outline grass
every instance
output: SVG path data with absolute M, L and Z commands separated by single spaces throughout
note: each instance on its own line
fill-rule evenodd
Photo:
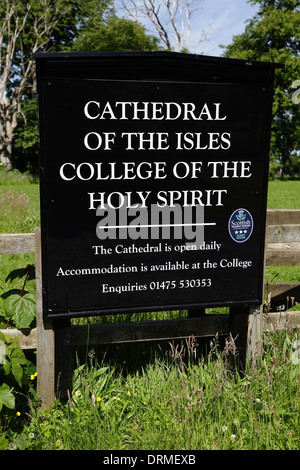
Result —
M 19 173 L 6 171 L 0 167 L 0 233 L 29 233 L 33 232 L 34 228 L 40 224 L 39 207 L 39 186 L 37 181 L 33 179 L 28 175 L 23 175 Z
M 269 209 L 300 209 L 300 180 L 286 179 L 274 179 L 269 181 L 268 186 L 268 196 L 267 205 Z M 265 282 L 271 282 L 275 278 L 275 282 L 300 282 L 300 270 L 299 266 L 267 266 L 265 270 Z
M 300 209 L 300 180 L 286 179 L 275 179 L 269 181 L 268 186 L 268 197 L 267 204 L 269 209 Z
M 105 359 L 100 364 L 92 356 L 89 362 L 76 367 L 74 377 L 73 395 L 65 406 L 58 400 L 50 411 L 37 411 L 33 405 L 29 412 L 30 420 L 24 431 L 30 438 L 29 449 L 120 450 L 229 450 L 298 449 L 300 444 L 299 427 L 299 365 L 293 363 L 292 358 L 293 351 L 290 337 L 285 334 L 264 337 L 264 353 L 256 370 L 247 370 L 245 374 L 240 374 L 228 366 L 229 351 L 225 348 L 222 352 L 215 343 L 205 359 L 197 355 L 198 345 L 193 341 L 175 345 L 171 344 L 164 350 L 157 348 L 152 357 L 145 353 L 145 359 L 139 359 L 138 365 L 125 362 L 126 354 L 124 350 L 111 362 Z
M 280 332 L 263 336 L 263 350 L 256 368 L 249 368 L 242 374 L 231 366 L 232 351 L 227 343 L 219 345 L 217 339 L 201 340 L 198 345 L 193 337 L 188 342 L 170 343 L 148 343 L 108 347 L 104 349 L 78 351 L 74 366 L 73 393 L 68 402 L 63 404 L 58 398 L 50 411 L 40 409 L 34 391 L 26 398 L 26 404 L 19 417 L 23 434 L 22 448 L 57 450 L 63 449 L 82 450 L 86 449 L 121 450 L 188 450 L 211 449 L 225 450 L 272 449 L 298 450 L 300 445 L 299 424 L 299 389 L 300 369 L 297 348 L 299 337 L 293 332 Z M 0 233 L 20 233 L 33 232 L 35 226 L 39 225 L 39 184 L 28 176 L 0 170 Z M 282 181 L 274 180 L 269 183 L 268 208 L 300 208 L 300 181 Z M 10 285 L 4 282 L 10 270 L 34 263 L 34 255 L 1 255 L 0 294 L 11 287 L 20 288 L 22 283 L 18 278 Z M 266 278 L 269 283 L 277 273 L 276 281 L 285 282 L 291 281 L 300 282 L 300 267 L 267 267 Z M 9 421 L 2 420 L 0 413 L 0 435 L 10 436 L 10 448 L 15 448 L 16 444 L 9 430 Z M 30 290 L 34 290 L 34 281 L 30 281 Z

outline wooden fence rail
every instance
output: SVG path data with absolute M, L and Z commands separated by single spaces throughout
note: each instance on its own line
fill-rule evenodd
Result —
M 292 210 L 276 210 L 267 210 L 267 220 L 265 248 L 266 256 L 266 266 L 300 266 L 300 210 L 296 209 Z M 276 311 L 279 307 L 285 310 L 297 302 L 300 304 L 300 282 L 275 282 L 265 285 L 265 299 L 271 294 L 271 303 L 270 307 L 272 311 Z

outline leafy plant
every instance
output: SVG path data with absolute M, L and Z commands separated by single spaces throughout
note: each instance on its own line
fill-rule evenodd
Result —
M 20 429 L 20 413 L 19 409 L 24 408 L 24 398 L 20 391 L 26 388 L 28 392 L 28 386 L 30 382 L 29 378 L 34 379 L 36 375 L 35 371 L 36 367 L 32 362 L 28 360 L 19 345 L 18 338 L 13 338 L 5 334 L 0 332 L 0 450 L 4 450 L 8 448 L 17 449 L 25 449 L 27 446 L 27 439 Z
M 0 383 L 3 383 L 0 387 L 0 411 L 1 411 L 3 404 L 10 408 L 5 402 L 1 402 L 1 396 L 6 397 L 8 396 L 7 390 L 14 386 L 16 382 L 19 388 L 28 383 L 28 379 L 24 371 L 24 367 L 28 365 L 26 357 L 19 345 L 19 341 L 17 337 L 11 337 L 8 335 L 0 333 L 0 342 L 1 346 L 0 351 Z M 1 390 L 4 390 L 5 392 L 1 394 Z M 7 385 L 8 387 L 3 387 L 3 385 Z M 10 402 L 8 403 L 11 405 L 14 403 Z
M 7 329 L 8 324 L 13 325 L 19 329 L 30 327 L 35 318 L 36 312 L 36 300 L 35 293 L 32 293 L 25 290 L 27 282 L 35 278 L 35 267 L 29 264 L 24 268 L 16 269 L 10 272 L 5 281 L 10 283 L 15 280 L 25 278 L 21 289 L 11 289 L 2 294 L 1 297 L 4 301 L 4 312 L 2 315 L 2 321 Z
M 13 409 L 15 406 L 15 398 L 12 392 L 12 389 L 5 383 L 0 386 L 0 410 L 1 412 L 2 408 L 4 404 L 7 408 Z

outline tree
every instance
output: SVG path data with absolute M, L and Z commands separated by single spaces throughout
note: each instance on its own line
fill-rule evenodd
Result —
M 300 106 L 292 97 L 294 92 L 293 83 L 300 78 L 300 63 L 299 59 L 300 45 L 300 0 L 249 0 L 253 4 L 259 4 L 259 11 L 248 23 L 243 34 L 233 37 L 233 42 L 225 50 L 224 56 L 241 59 L 283 63 L 285 67 L 276 71 L 273 110 L 273 116 L 271 142 L 271 163 L 276 163 L 285 171 L 296 170 L 300 169 L 295 167 L 299 161 L 300 139 Z
M 31 57 L 32 53 L 39 51 L 48 51 L 56 45 L 72 39 L 75 28 L 74 17 L 77 2 L 64 0 L 32 0 L 25 2 L 21 0 L 2 0 L 0 14 L 0 162 L 8 168 L 11 168 L 12 148 L 12 143 L 18 123 L 18 118 L 22 110 L 22 102 L 26 96 L 33 97 L 35 92 L 35 64 Z
M 31 174 L 38 174 L 38 164 L 39 146 L 38 131 L 37 108 L 37 102 L 36 98 L 27 98 L 22 100 L 22 110 L 18 117 L 17 127 L 13 137 L 12 148 L 11 163 L 12 167 L 17 169 L 21 172 L 25 172 L 27 171 Z
M 97 50 L 157 50 L 158 39 L 147 35 L 143 27 L 131 21 L 117 18 L 114 13 L 114 0 L 30 0 L 26 2 L 22 0 L 0 0 L 0 158 L 0 162 L 8 168 L 15 166 L 22 171 L 26 170 L 36 170 L 38 149 L 36 110 L 35 64 L 32 54 L 38 51 L 69 51 L 76 50 L 80 51 Z
M 135 21 L 145 20 L 151 23 L 163 44 L 166 49 L 178 52 L 187 51 L 189 48 L 191 28 L 191 17 L 193 13 L 193 5 L 201 3 L 201 0 L 121 0 L 122 7 L 126 14 Z
M 159 39 L 151 35 L 147 35 L 143 26 L 138 23 L 122 18 L 118 18 L 113 14 L 104 21 L 93 25 L 87 24 L 83 27 L 78 38 L 74 43 L 73 50 L 81 52 L 82 51 L 154 51 L 160 49 L 158 44 Z

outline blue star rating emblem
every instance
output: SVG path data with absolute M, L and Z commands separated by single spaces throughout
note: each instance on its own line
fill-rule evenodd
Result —
M 228 226 L 228 230 L 231 237 L 235 242 L 240 243 L 246 242 L 252 234 L 254 225 L 252 216 L 249 211 L 243 208 L 239 208 L 233 212 L 229 220 Z

